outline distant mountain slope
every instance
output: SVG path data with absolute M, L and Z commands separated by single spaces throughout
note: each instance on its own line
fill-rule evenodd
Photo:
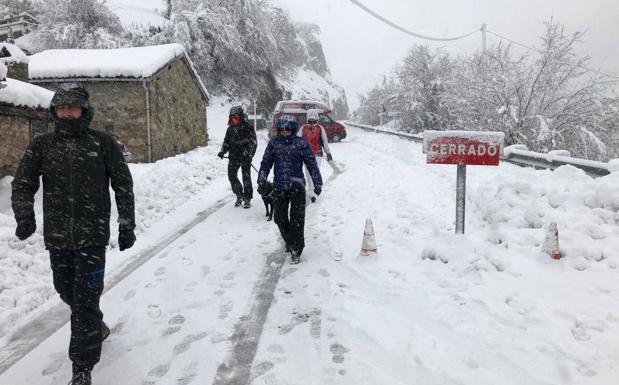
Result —
M 166 9 L 166 5 L 164 0 L 107 0 L 106 5 L 118 16 L 125 27 L 129 27 L 132 25 L 150 25 L 161 26 L 167 21 L 163 16 Z

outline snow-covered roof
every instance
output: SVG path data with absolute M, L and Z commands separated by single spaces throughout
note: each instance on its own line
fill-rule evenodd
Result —
M 55 92 L 53 92 L 41 87 L 10 78 L 6 78 L 6 82 L 1 83 L 6 87 L 0 89 L 0 103 L 4 103 L 16 106 L 21 106 L 33 108 L 48 108 Z
M 27 55 L 17 46 L 13 44 L 7 43 L 0 43 L 0 60 L 6 63 L 16 62 L 21 63 L 28 63 L 29 59 Z
M 30 56 L 29 79 L 56 79 L 79 78 L 148 78 L 175 58 L 185 54 L 185 48 L 179 44 L 168 44 L 164 45 L 111 49 L 61 49 L 47 50 Z
M 184 57 L 199 87 L 207 99 L 210 99 L 210 95 L 183 46 L 179 44 L 166 44 L 153 46 L 112 49 L 65 49 L 47 50 L 30 56 L 29 73 L 29 80 L 57 79 L 61 80 L 80 78 L 129 78 L 140 79 L 149 78 L 171 61 L 180 56 Z

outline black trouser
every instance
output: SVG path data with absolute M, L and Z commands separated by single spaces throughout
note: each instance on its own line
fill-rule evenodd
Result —
M 71 307 L 71 337 L 69 347 L 69 356 L 73 364 L 74 371 L 85 370 L 91 370 L 100 359 L 102 341 L 101 328 L 103 314 L 99 307 L 100 297 L 103 291 L 105 260 L 105 247 L 89 247 L 79 250 L 56 250 L 50 249 L 50 255 L 54 286 L 63 301 Z
M 251 160 L 242 161 L 240 160 L 230 160 L 228 164 L 228 177 L 231 184 L 232 191 L 237 197 L 249 200 L 253 198 L 253 188 L 251 178 Z M 243 183 L 242 185 L 238 178 L 238 171 L 241 167 Z
M 273 193 L 274 201 L 274 220 L 277 225 L 284 240 L 289 247 L 300 254 L 304 247 L 304 233 L 305 207 L 306 199 L 304 190 L 282 191 L 275 190 Z

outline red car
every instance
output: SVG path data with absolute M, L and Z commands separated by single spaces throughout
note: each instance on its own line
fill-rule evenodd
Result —
M 274 113 L 271 131 L 269 137 L 276 135 L 276 126 L 278 119 L 285 115 L 294 116 L 300 126 L 306 124 L 307 111 L 311 109 L 315 109 L 319 111 L 320 123 L 325 129 L 329 142 L 338 142 L 345 138 L 347 134 L 344 126 L 330 117 L 331 109 L 322 103 L 314 101 L 279 101 L 276 106 Z

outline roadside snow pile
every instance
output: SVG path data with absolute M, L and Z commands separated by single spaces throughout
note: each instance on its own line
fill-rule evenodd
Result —
M 473 204 L 473 210 L 483 226 L 489 230 L 489 240 L 506 248 L 516 245 L 532 245 L 531 252 L 541 244 L 545 231 L 551 222 L 556 222 L 559 230 L 561 248 L 568 263 L 577 270 L 585 270 L 597 262 L 602 262 L 614 270 L 619 264 L 619 174 L 615 173 L 604 177 L 595 179 L 588 176 L 581 170 L 571 166 L 563 166 L 552 172 L 547 170 L 535 171 L 528 169 L 517 170 L 509 180 L 499 175 L 470 194 Z
M 10 205 L 11 188 L 10 184 L 12 177 L 0 178 L 0 337 L 4 336 L 23 316 L 46 302 L 48 298 L 55 295 L 51 280 L 48 254 L 45 250 L 42 233 L 42 224 L 41 189 L 37 195 L 35 208 L 37 220 L 37 232 L 25 242 L 18 241 L 14 235 L 15 223 Z M 225 165 L 216 155 L 222 143 L 212 142 L 208 147 L 200 148 L 188 153 L 159 161 L 153 164 L 129 164 L 134 180 L 134 191 L 136 198 L 136 233 L 138 237 L 159 220 L 190 199 L 197 192 L 206 188 L 215 179 L 224 177 L 226 173 Z M 113 197 L 112 200 L 111 235 L 110 244 L 112 248 L 117 248 L 117 213 Z
M 173 59 L 185 53 L 184 47 L 179 44 L 167 44 L 165 45 L 111 49 L 54 49 L 41 52 L 30 57 L 29 72 L 29 79 L 59 78 L 100 77 L 104 78 L 111 77 L 145 78 L 150 76 Z

